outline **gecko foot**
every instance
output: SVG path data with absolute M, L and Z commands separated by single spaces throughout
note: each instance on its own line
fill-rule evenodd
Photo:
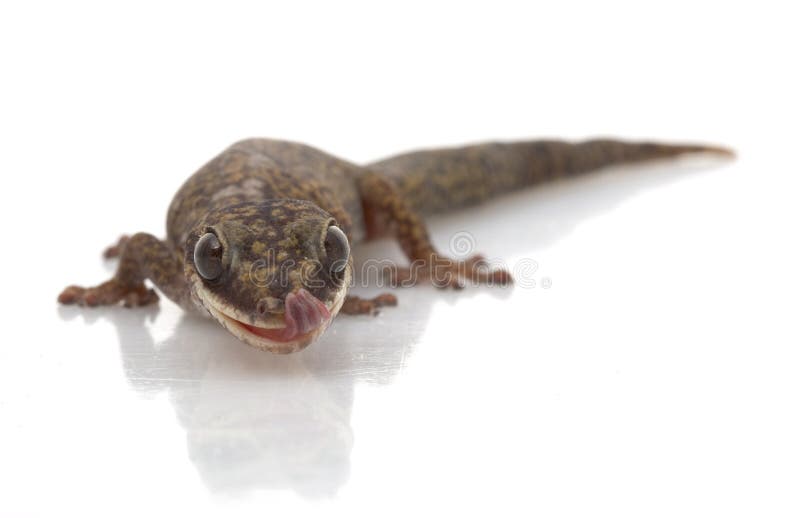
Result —
M 70 286 L 63 290 L 57 301 L 67 305 L 74 304 L 82 306 L 94 307 L 102 305 L 113 305 L 121 302 L 126 307 L 135 307 L 149 305 L 158 301 L 158 296 L 155 291 L 146 287 L 143 283 L 132 286 L 125 286 L 113 279 L 94 287 L 86 288 L 78 286 Z
M 341 313 L 353 315 L 360 315 L 364 314 L 371 315 L 378 315 L 380 307 L 393 306 L 397 306 L 397 298 L 393 294 L 385 293 L 371 299 L 365 299 L 355 296 L 348 296 L 341 308 Z
M 455 260 L 437 254 L 431 256 L 426 260 L 415 260 L 410 267 L 403 267 L 391 266 L 384 269 L 384 274 L 393 286 L 407 287 L 416 285 L 423 281 L 431 284 L 438 288 L 463 289 L 468 283 L 505 286 L 514 282 L 510 273 L 504 269 L 492 269 L 484 257 L 480 255 L 474 255 L 462 261 Z
M 116 244 L 115 244 L 106 248 L 103 253 L 103 257 L 106 259 L 110 259 L 119 257 L 124 246 L 129 240 L 131 236 L 125 235 L 121 235 Z

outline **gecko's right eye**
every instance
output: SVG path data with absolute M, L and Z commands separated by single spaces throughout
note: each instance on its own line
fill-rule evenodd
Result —
M 341 282 L 347 265 L 350 253 L 350 248 L 348 240 L 343 231 L 334 224 L 328 227 L 324 243 L 325 254 L 329 273 L 336 282 Z
M 207 280 L 212 281 L 220 277 L 223 271 L 222 258 L 223 252 L 223 248 L 217 236 L 212 233 L 206 233 L 200 238 L 195 246 L 194 253 L 194 265 L 200 275 Z

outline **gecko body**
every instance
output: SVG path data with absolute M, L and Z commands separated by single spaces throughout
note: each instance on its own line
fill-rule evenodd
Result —
M 413 267 L 393 268 L 389 276 L 395 284 L 427 281 L 442 287 L 461 287 L 465 281 L 504 284 L 512 281 L 507 271 L 486 269 L 480 255 L 456 262 L 439 253 L 432 245 L 422 216 L 476 204 L 498 195 L 562 177 L 569 177 L 611 165 L 668 158 L 688 153 L 733 154 L 726 149 L 708 146 L 593 140 L 583 142 L 541 141 L 481 144 L 462 147 L 411 152 L 361 166 L 300 143 L 266 139 L 248 139 L 233 144 L 194 173 L 176 193 L 168 210 L 166 239 L 160 239 L 144 232 L 125 237 L 105 254 L 121 261 L 113 278 L 93 288 L 70 286 L 59 295 L 59 303 L 92 306 L 120 304 L 130 307 L 155 303 L 159 298 L 145 281 L 186 310 L 211 316 L 235 336 L 251 346 L 278 353 L 299 351 L 319 337 L 339 313 L 374 314 L 379 307 L 397 304 L 394 295 L 384 294 L 370 300 L 347 295 L 354 274 L 350 244 L 387 235 L 396 238 Z

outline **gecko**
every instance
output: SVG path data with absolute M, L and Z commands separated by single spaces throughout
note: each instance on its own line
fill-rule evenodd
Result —
M 301 143 L 253 137 L 232 144 L 194 173 L 178 190 L 168 208 L 165 239 L 142 232 L 120 238 L 104 255 L 120 260 L 113 278 L 94 287 L 68 286 L 59 294 L 58 303 L 92 307 L 108 305 L 145 306 L 159 301 L 155 289 L 185 310 L 209 316 L 243 342 L 258 349 L 283 354 L 299 351 L 320 337 L 338 314 L 376 314 L 381 308 L 398 304 L 392 292 L 365 299 L 348 294 L 355 275 L 351 244 L 387 236 L 397 240 L 410 265 L 394 267 L 386 273 L 391 286 L 430 283 L 442 288 L 462 288 L 466 283 L 504 285 L 514 282 L 508 270 L 490 268 L 479 254 L 455 261 L 433 246 L 423 218 L 434 214 L 475 205 L 494 197 L 548 181 L 571 177 L 610 166 L 671 158 L 698 152 L 733 157 L 733 151 L 718 146 L 596 139 L 576 142 L 553 140 L 494 142 L 409 152 L 361 166 Z

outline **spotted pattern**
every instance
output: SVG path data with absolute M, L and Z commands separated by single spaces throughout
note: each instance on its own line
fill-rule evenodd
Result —
M 212 296 L 220 307 L 238 309 L 238 315 L 251 324 L 257 325 L 262 316 L 261 305 L 270 304 L 270 313 L 283 312 L 274 304 L 274 299 L 283 300 L 288 293 L 304 288 L 320 300 L 326 302 L 332 302 L 344 287 L 336 280 L 325 266 L 327 262 L 323 244 L 329 225 L 336 222 L 330 214 L 308 201 L 293 199 L 273 199 L 258 203 L 245 201 L 210 210 L 189 233 L 184 248 L 184 275 Z M 223 274 L 211 282 L 199 277 L 192 262 L 195 245 L 202 235 L 209 232 L 216 234 L 223 247 Z
M 248 139 L 233 144 L 194 173 L 177 192 L 168 210 L 166 240 L 142 233 L 124 238 L 106 251 L 107 256 L 121 258 L 115 277 L 93 288 L 67 287 L 58 298 L 63 304 L 101 305 L 121 303 L 132 306 L 154 303 L 158 296 L 144 284 L 149 279 L 162 293 L 186 309 L 206 311 L 210 302 L 229 316 L 255 326 L 274 327 L 276 318 L 282 317 L 284 299 L 290 293 L 304 288 L 325 304 L 347 313 L 373 314 L 381 307 L 396 304 L 396 297 L 386 294 L 372 299 L 344 298 L 352 271 L 352 257 L 339 279 L 321 266 L 327 263 L 324 241 L 329 225 L 338 225 L 352 243 L 387 234 L 397 239 L 409 259 L 431 265 L 446 260 L 432 245 L 421 215 L 476 204 L 496 195 L 557 178 L 572 176 L 609 165 L 669 157 L 692 152 L 731 153 L 725 149 L 703 146 L 593 140 L 577 144 L 555 141 L 481 144 L 467 147 L 411 152 L 361 167 L 302 144 L 268 139 Z M 202 279 L 194 267 L 193 248 L 202 235 L 214 232 L 222 246 L 222 275 L 212 280 Z M 477 281 L 510 282 L 505 271 L 483 272 Z M 478 255 L 463 262 L 453 262 L 453 271 L 482 262 Z

